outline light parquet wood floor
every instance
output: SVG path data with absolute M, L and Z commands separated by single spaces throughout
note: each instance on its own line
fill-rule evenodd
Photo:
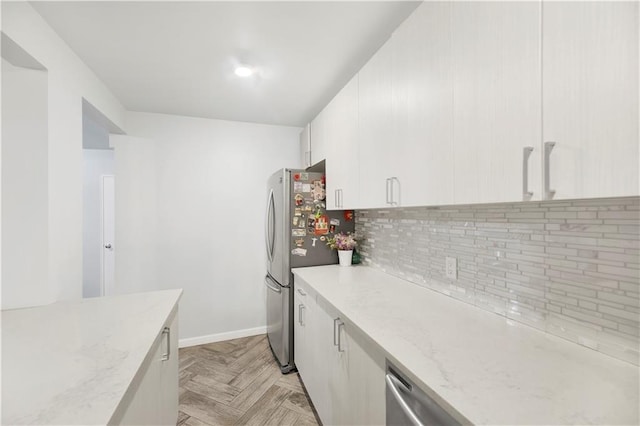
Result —
M 178 425 L 192 426 L 211 425 L 319 425 L 310 403 L 304 391 L 297 373 L 282 375 L 272 354 L 265 334 L 245 338 L 179 349 L 179 410 Z

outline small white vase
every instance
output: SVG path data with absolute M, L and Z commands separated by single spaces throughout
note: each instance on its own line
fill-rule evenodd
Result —
M 351 266 L 352 262 L 352 258 L 353 250 L 338 250 L 339 260 L 340 267 L 341 266 Z

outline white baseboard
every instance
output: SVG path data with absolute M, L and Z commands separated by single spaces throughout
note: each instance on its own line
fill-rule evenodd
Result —
M 266 326 L 221 333 L 201 336 L 191 338 L 179 339 L 179 347 L 183 348 L 228 340 L 257 335 L 266 333 Z

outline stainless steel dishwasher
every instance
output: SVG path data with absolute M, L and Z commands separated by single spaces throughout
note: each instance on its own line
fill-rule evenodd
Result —
M 398 369 L 387 361 L 387 372 L 385 377 L 386 385 L 386 425 L 391 426 L 405 426 L 409 425 L 418 426 L 437 426 L 460 425 L 455 419 L 424 392 L 406 377 L 399 373 Z

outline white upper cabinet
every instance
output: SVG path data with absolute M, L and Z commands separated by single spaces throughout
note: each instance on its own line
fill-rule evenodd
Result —
M 358 139 L 359 179 L 360 193 L 359 208 L 373 208 L 389 206 L 391 199 L 391 186 L 396 186 L 396 201 L 401 194 L 394 182 L 390 182 L 398 152 L 393 130 L 392 91 L 392 62 L 393 58 L 392 43 L 386 42 L 360 71 L 358 76 L 359 80 L 358 99 L 359 135 Z
M 310 162 L 312 165 L 327 159 L 327 147 L 325 110 L 321 111 L 310 124 L 310 146 L 311 144 Z
M 551 2 L 543 2 L 542 30 L 543 122 L 543 142 L 556 142 L 549 154 L 549 189 L 557 191 L 547 198 L 557 199 L 639 195 L 639 112 L 638 107 L 639 3 L 634 1 L 622 2 Z
M 540 95 L 540 2 L 452 2 L 453 108 L 453 156 L 441 160 L 455 169 L 454 186 L 455 202 L 459 204 L 518 201 L 541 198 L 540 181 L 541 100 Z M 523 197 L 523 181 L 526 177 L 531 196 Z M 525 153 L 526 147 L 531 147 L 534 151 Z M 525 154 L 530 158 L 525 163 Z
M 325 117 L 327 149 L 326 167 L 327 209 L 351 209 L 357 207 L 359 202 L 358 134 L 358 77 L 356 74 L 336 96 L 325 109 L 326 117 Z
M 449 204 L 454 203 L 453 188 L 454 183 L 453 152 L 453 86 L 451 44 L 452 31 L 451 24 L 452 2 L 425 2 L 412 14 L 396 32 L 391 41 L 393 48 L 393 110 L 394 128 L 393 149 L 397 151 L 395 169 L 402 192 L 402 206 Z
M 300 134 L 299 138 L 300 156 L 301 167 L 306 168 L 312 165 L 311 162 L 311 145 L 310 128 L 310 124 L 307 124 L 303 129 Z
M 328 208 L 362 208 L 507 202 L 535 200 L 630 196 L 640 194 L 639 79 L 639 2 L 558 2 L 554 1 L 484 2 L 424 2 L 400 27 L 311 125 L 312 164 L 327 158 Z

